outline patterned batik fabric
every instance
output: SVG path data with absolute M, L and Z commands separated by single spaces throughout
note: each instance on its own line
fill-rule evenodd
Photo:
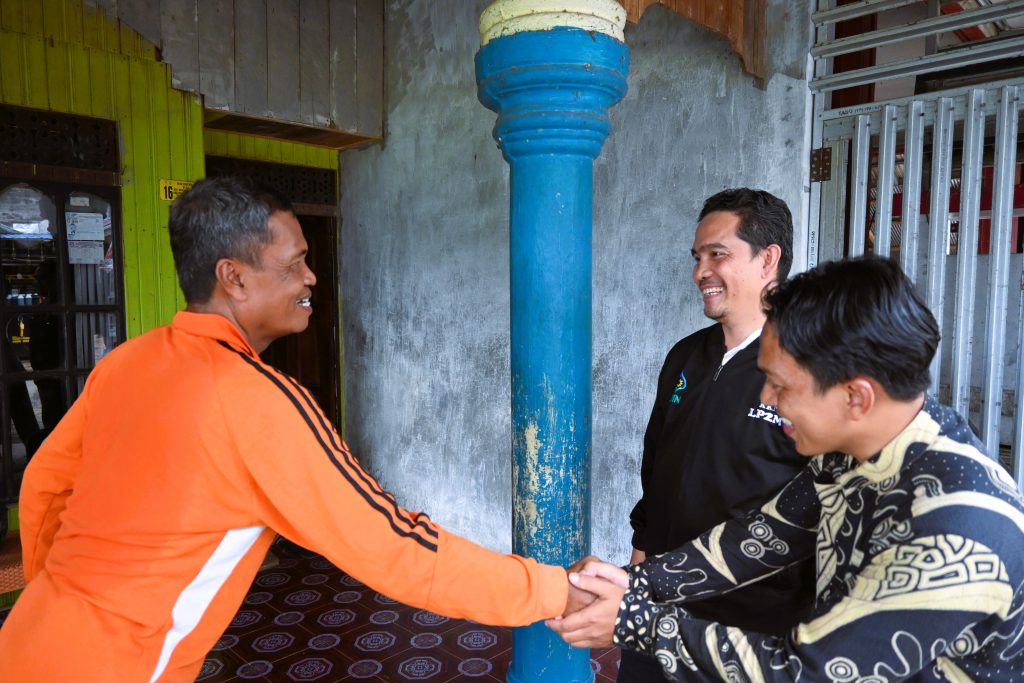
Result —
M 809 683 L 878 683 L 890 681 L 986 681 L 1009 683 L 1024 681 L 1024 499 L 1009 475 L 990 458 L 959 414 L 928 399 L 918 416 L 873 458 L 859 466 L 849 455 L 818 455 L 775 499 L 746 517 L 721 524 L 691 543 L 629 569 L 630 585 L 621 605 L 615 631 L 616 644 L 655 655 L 673 680 L 802 681 Z M 753 582 L 813 553 L 817 566 L 817 599 L 811 616 L 782 639 L 693 618 L 682 605 Z

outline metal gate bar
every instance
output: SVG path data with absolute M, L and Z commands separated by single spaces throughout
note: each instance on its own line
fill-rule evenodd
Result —
M 920 203 L 922 180 L 923 142 L 924 126 L 923 101 L 915 100 L 908 106 L 904 159 L 903 198 L 901 216 L 902 233 L 900 251 L 900 261 L 903 271 L 916 280 L 918 272 L 917 256 L 919 239 Z
M 819 25 L 833 23 L 870 14 L 913 4 L 921 0 L 861 0 L 863 1 L 820 10 L 812 16 L 812 23 Z
M 954 128 L 954 104 L 951 98 L 943 97 L 937 100 L 932 137 L 932 159 L 929 212 L 929 254 L 927 276 L 927 301 L 935 317 L 940 330 L 944 329 L 943 323 L 944 313 L 943 298 L 945 290 L 945 270 L 944 265 L 949 242 L 949 192 L 951 177 L 951 163 Z M 942 349 L 941 344 L 937 349 L 931 367 L 932 395 L 939 396 L 939 390 Z
M 956 13 L 941 15 L 907 24 L 896 25 L 856 35 L 825 42 L 819 42 L 811 49 L 811 56 L 817 58 L 832 57 L 909 39 L 923 37 L 957 29 L 1001 20 L 1019 15 L 1024 9 L 1024 0 L 1012 0 L 1008 2 Z
M 1024 55 L 1024 35 L 991 43 L 953 49 L 926 56 L 839 73 L 813 79 L 809 84 L 810 90 L 815 93 L 824 92 L 918 74 L 927 73 Z
M 870 123 L 868 115 L 859 115 L 856 120 L 856 126 L 853 138 L 851 207 L 850 212 L 850 232 L 849 255 L 856 256 L 864 253 L 866 237 L 868 179 L 870 143 Z
M 897 107 L 889 105 L 883 111 L 879 148 L 876 203 L 876 217 L 874 235 L 874 254 L 890 257 L 891 251 L 892 204 L 896 143 Z
M 951 386 L 951 405 L 963 415 L 968 416 L 970 405 L 971 369 L 974 317 L 974 297 L 976 285 L 978 238 L 978 224 L 980 208 L 981 171 L 985 121 L 985 91 L 976 88 L 969 94 L 964 136 L 964 148 L 961 177 L 961 198 L 958 229 L 956 285 L 954 315 Z
M 990 268 L 987 321 L 987 340 L 985 352 L 986 370 L 985 374 L 982 437 L 993 457 L 998 457 L 1000 442 L 1000 424 L 1002 415 L 1003 373 L 1007 328 L 1007 306 L 1012 214 L 1016 159 L 1018 98 L 1016 86 L 1006 86 L 1001 91 L 998 111 L 995 145 L 994 194 L 992 204 L 991 235 L 989 252 Z

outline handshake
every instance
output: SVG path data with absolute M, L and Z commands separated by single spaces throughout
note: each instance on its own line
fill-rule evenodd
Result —
M 545 624 L 571 646 L 581 648 L 606 647 L 613 645 L 613 635 L 617 617 L 623 597 L 628 587 L 628 575 L 623 569 L 592 556 L 588 556 L 578 561 L 567 569 L 569 588 L 567 604 L 562 616 L 547 620 Z

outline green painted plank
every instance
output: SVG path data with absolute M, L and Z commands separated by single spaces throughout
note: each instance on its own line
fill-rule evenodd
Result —
M 159 265 L 155 247 L 157 238 L 154 222 L 159 180 L 156 176 L 153 155 L 153 132 L 149 76 L 143 59 L 129 59 L 129 76 L 131 103 L 131 116 L 136 124 L 131 138 L 132 154 L 135 160 L 134 180 L 138 221 L 134 228 L 139 249 L 141 276 L 140 302 L 146 302 L 140 317 L 145 330 L 161 325 L 161 295 L 159 279 L 154 271 Z
M 163 89 L 166 102 L 167 120 L 167 128 L 164 137 L 166 141 L 170 165 L 170 178 L 184 180 L 191 180 L 195 177 L 192 173 L 192 156 L 190 152 L 190 147 L 192 142 L 189 138 L 189 115 L 187 111 L 189 104 L 187 95 L 175 90 L 171 90 L 168 81 Z M 154 69 L 165 66 L 161 64 L 155 64 Z M 169 78 L 165 69 L 164 76 Z
M 114 86 L 112 74 L 112 61 L 110 53 L 101 50 L 85 48 L 89 76 L 88 83 L 90 106 L 89 114 L 105 118 L 116 118 L 116 109 L 114 101 Z
M 186 107 L 187 119 L 187 132 L 189 139 L 191 177 L 195 179 L 205 177 L 205 155 L 202 143 L 204 132 L 203 128 L 204 120 L 203 102 L 198 95 L 182 93 Z
M 130 57 L 139 58 L 143 57 L 142 37 L 138 33 L 119 20 L 117 24 L 119 51 L 122 55 Z
M 64 14 L 64 20 L 65 38 L 66 42 L 74 44 L 81 44 L 83 40 L 83 22 L 84 10 L 83 3 L 71 0 L 69 0 L 65 3 Z
M 153 193 L 157 196 L 160 179 L 186 179 L 183 172 L 186 164 L 183 153 L 177 161 L 172 153 L 172 137 L 181 142 L 184 121 L 176 116 L 180 109 L 173 112 L 169 102 L 173 99 L 181 100 L 180 94 L 170 89 L 170 76 L 167 65 L 157 62 L 149 62 L 146 69 L 148 73 L 151 110 L 150 130 L 152 131 Z M 155 272 L 159 297 L 158 324 L 169 323 L 177 309 L 176 305 L 177 283 L 167 229 L 169 218 L 170 203 L 156 198 L 153 205 L 153 243 L 151 247 L 156 263 Z
M 28 0 L 22 4 L 22 31 L 26 34 L 36 36 L 43 36 L 43 7 L 41 3 Z
M 88 115 L 93 115 L 93 84 L 90 75 L 88 50 L 79 43 L 67 45 L 67 54 L 69 73 L 69 106 L 72 111 Z
M 143 123 L 132 120 L 132 110 L 129 59 L 121 55 L 107 53 L 112 97 L 112 113 L 119 123 L 123 172 L 122 177 L 122 232 L 125 299 L 125 312 L 128 336 L 133 337 L 145 331 L 141 310 L 145 304 L 141 283 L 142 269 L 136 226 L 142 218 L 137 209 L 137 191 L 135 162 L 134 129 Z
M 115 53 L 120 53 L 121 47 L 121 32 L 119 23 L 115 17 L 107 15 L 103 12 L 99 25 L 102 33 L 101 42 L 102 48 Z M 128 52 L 123 54 L 128 57 Z
M 0 98 L 6 103 L 17 105 L 24 105 L 26 101 L 25 82 L 23 64 L 23 43 L 22 36 L 5 31 L 0 31 Z
M 46 41 L 45 48 L 46 79 L 49 109 L 68 113 L 70 104 L 70 78 L 66 45 L 62 43 L 54 44 L 50 41 Z
M 244 136 L 228 136 L 228 142 L 227 155 L 235 157 L 244 158 L 243 147 Z
M 339 152 L 334 149 L 275 139 L 260 138 L 210 129 L 203 131 L 206 154 L 298 165 L 335 170 L 339 169 Z
M 82 40 L 85 46 L 98 49 L 107 49 L 104 41 L 105 35 L 103 24 L 107 21 L 102 9 L 87 3 L 83 6 L 82 20 L 83 34 Z
M 24 50 L 23 55 L 25 72 L 26 90 L 25 104 L 30 107 L 45 109 L 48 105 L 48 94 L 45 87 L 39 87 L 35 84 L 46 83 L 47 71 L 45 43 L 42 38 L 27 35 L 23 38 Z
M 64 20 L 64 12 L 67 3 L 63 0 L 37 0 L 37 4 L 42 4 L 42 35 L 47 38 L 51 38 L 56 41 L 63 42 L 67 41 Z
M 23 6 L 23 0 L 0 0 L 0 25 L 4 29 L 13 32 L 20 33 L 24 31 Z
M 206 129 L 203 133 L 204 147 L 207 154 L 215 156 L 225 156 L 227 147 L 226 136 L 218 131 Z
M 250 142 L 250 146 L 247 150 L 247 158 L 254 159 L 261 159 L 274 160 L 269 155 L 272 147 L 269 140 L 265 138 L 253 137 L 247 137 L 246 140 Z

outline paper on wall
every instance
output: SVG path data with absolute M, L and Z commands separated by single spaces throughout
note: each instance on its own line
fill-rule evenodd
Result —
M 104 243 L 101 241 L 68 240 L 68 249 L 69 263 L 74 264 L 98 264 L 102 263 L 104 256 Z
M 104 237 L 103 214 L 87 212 L 66 212 L 67 239 L 72 240 L 98 240 L 102 241 Z

